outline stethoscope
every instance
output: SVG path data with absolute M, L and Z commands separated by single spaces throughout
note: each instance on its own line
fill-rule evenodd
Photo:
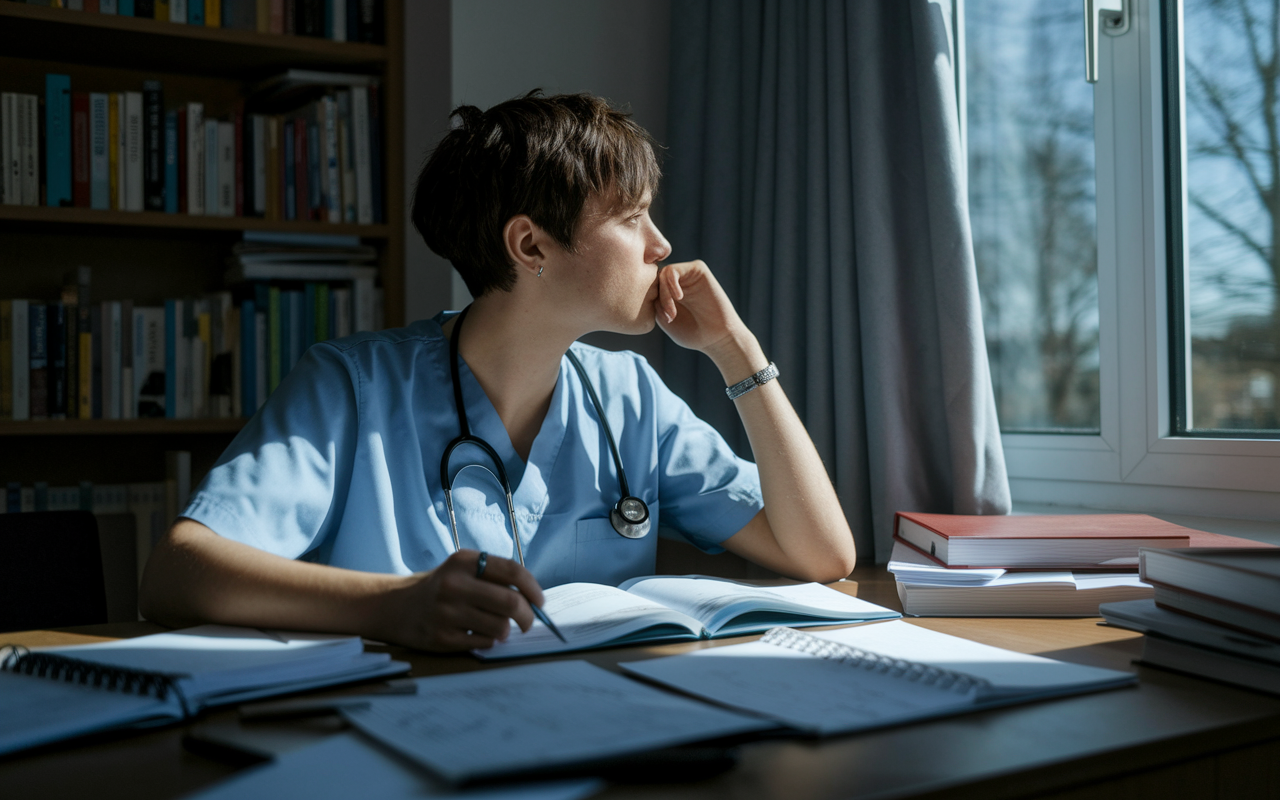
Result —
M 461 550 L 452 497 L 453 481 L 447 473 L 452 452 L 461 445 L 470 444 L 479 448 L 492 460 L 496 473 L 479 464 L 471 465 L 486 471 L 499 483 L 504 491 L 515 549 L 520 565 L 525 565 L 516 519 L 510 484 L 502 461 L 492 446 L 481 438 L 471 434 L 463 399 L 459 375 L 458 342 L 463 323 L 470 305 L 457 316 L 450 338 L 450 360 L 452 385 L 460 432 L 446 447 L 442 456 L 440 470 L 453 541 L 456 549 Z M 627 539 L 637 539 L 645 536 L 650 530 L 650 517 L 648 508 L 644 501 L 631 495 L 616 443 L 596 392 L 581 363 L 570 350 L 566 355 L 582 380 L 607 439 L 617 471 L 621 494 L 620 499 L 610 512 L 610 521 L 616 532 Z

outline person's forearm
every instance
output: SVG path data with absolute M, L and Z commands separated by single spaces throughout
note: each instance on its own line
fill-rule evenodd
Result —
M 829 477 L 809 435 L 779 383 L 773 379 L 733 401 L 740 414 L 759 469 L 766 517 L 779 551 L 771 557 L 781 559 L 782 572 L 793 575 L 820 575 L 829 579 L 846 576 L 853 569 L 856 554 L 851 532 Z M 764 369 L 769 363 L 753 334 L 743 328 L 707 352 L 729 386 Z
M 216 623 L 244 626 L 346 633 L 385 640 L 391 615 L 389 608 L 402 577 L 360 572 L 282 558 L 219 536 L 204 525 L 190 520 L 179 520 L 154 550 L 148 562 L 140 590 L 140 608 L 146 618 L 171 626 Z

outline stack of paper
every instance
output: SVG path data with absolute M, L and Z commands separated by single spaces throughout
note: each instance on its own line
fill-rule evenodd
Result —
M 1133 572 L 1098 573 L 1082 572 L 1009 571 L 1002 569 L 951 569 L 937 564 L 903 542 L 895 542 L 888 569 L 895 575 L 898 594 L 905 613 L 917 616 L 1076 617 L 1097 615 L 1100 604 L 1152 597 L 1152 589 Z

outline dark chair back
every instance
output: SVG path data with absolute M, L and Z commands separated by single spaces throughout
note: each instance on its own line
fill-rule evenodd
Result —
M 96 518 L 87 511 L 44 512 L 0 514 L 0 632 L 104 623 L 108 620 L 101 553 Z

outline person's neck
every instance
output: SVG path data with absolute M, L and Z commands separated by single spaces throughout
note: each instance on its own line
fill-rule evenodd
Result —
M 522 459 L 527 461 L 534 440 L 545 418 L 558 378 L 561 357 L 577 337 L 571 331 L 549 323 L 545 316 L 511 292 L 493 292 L 474 300 L 466 316 L 459 343 L 459 355 L 471 370 L 504 424 L 513 446 Z M 445 326 L 446 335 L 451 333 L 455 318 Z

